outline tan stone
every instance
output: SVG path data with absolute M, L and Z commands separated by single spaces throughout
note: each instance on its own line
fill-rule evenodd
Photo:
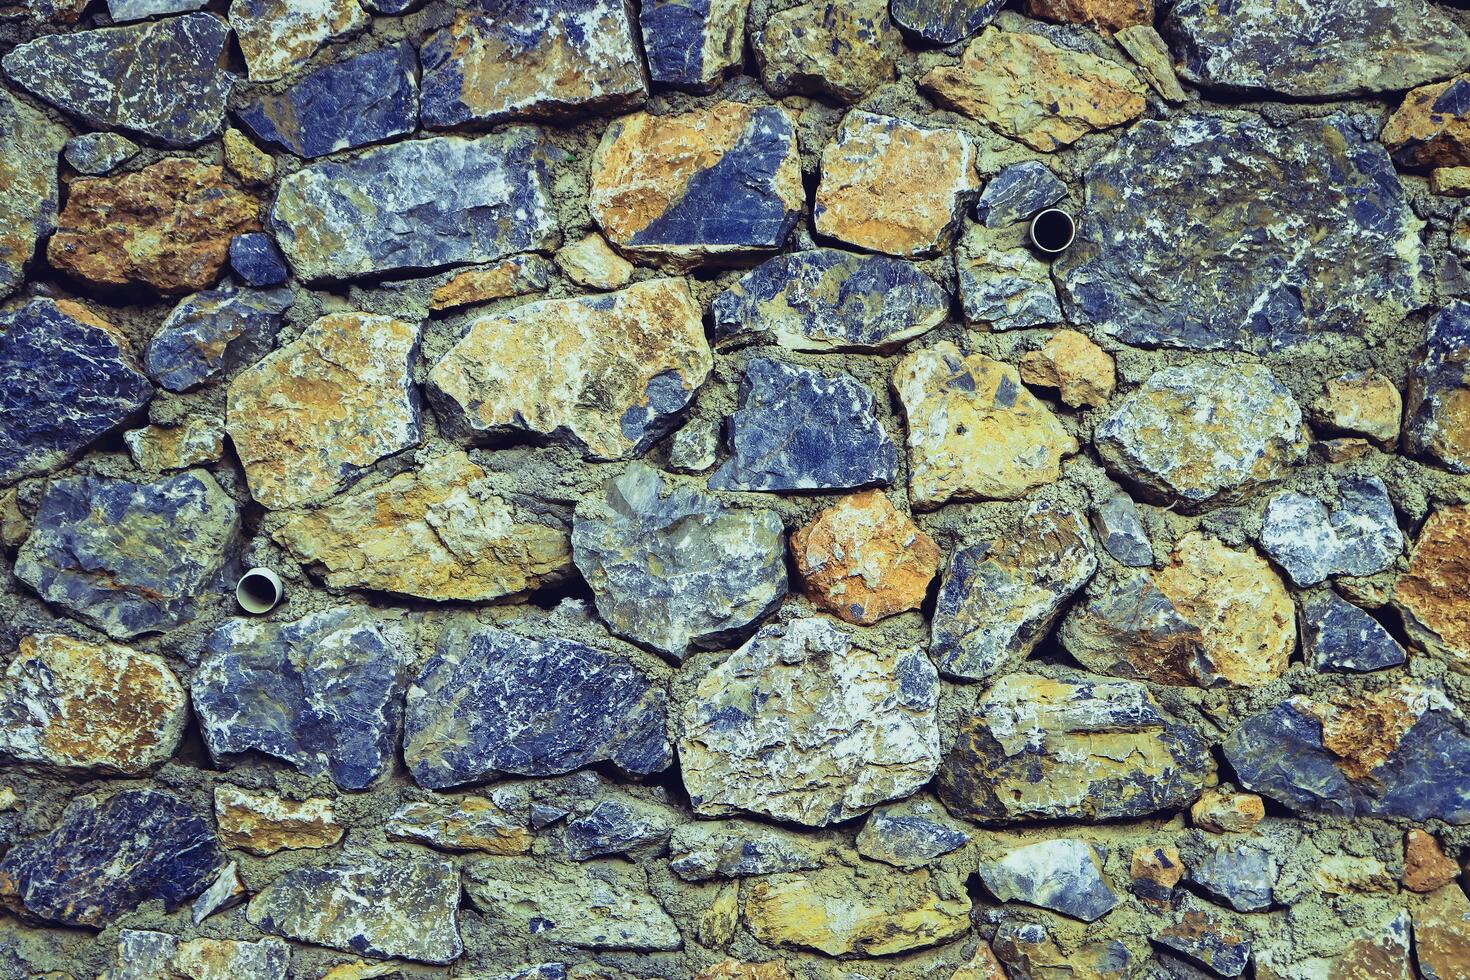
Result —
M 472 851 L 500 855 L 528 854 L 535 839 L 524 813 L 517 814 L 503 807 L 494 799 L 481 796 L 467 796 L 456 800 L 415 801 L 404 804 L 388 820 L 383 832 L 389 839 L 414 842 L 449 851 Z
M 815 197 L 813 214 L 816 231 L 862 248 L 899 256 L 925 256 L 947 248 L 952 244 L 962 204 L 979 186 L 975 171 L 976 149 L 970 137 L 956 130 L 920 127 L 896 118 L 856 110 L 845 116 L 836 139 L 822 151 L 820 180 Z
M 739 884 L 738 880 L 726 882 L 720 886 L 709 905 L 698 913 L 694 920 L 695 934 L 699 942 L 713 949 L 724 949 L 733 939 L 740 925 Z
M 222 783 L 214 788 L 215 814 L 219 839 L 224 846 L 239 849 L 258 856 L 267 856 L 287 849 L 319 849 L 336 844 L 344 835 L 344 828 L 336 819 L 331 799 L 312 797 L 298 803 L 270 793 L 256 793 Z
M 881 492 L 874 490 L 845 497 L 820 513 L 791 536 L 792 551 L 808 598 L 849 622 L 868 625 L 895 614 L 919 608 L 940 565 L 941 552 L 932 538 L 921 530 Z
M 1027 0 L 1026 11 L 1028 15 L 1058 22 L 1080 24 L 1093 28 L 1106 35 L 1125 27 L 1143 25 L 1152 26 L 1154 18 L 1154 0 Z
M 1146 77 L 1150 85 L 1161 97 L 1170 102 L 1181 102 L 1187 100 L 1187 94 L 1179 83 L 1167 44 L 1150 23 L 1120 28 L 1115 32 L 1114 39 L 1125 51 Z
M 1411 638 L 1422 647 L 1449 660 L 1452 668 L 1470 672 L 1470 505 L 1442 506 L 1425 521 L 1411 554 L 1408 568 L 1395 585 L 1394 602 L 1401 612 Z
M 1134 850 L 1130 859 L 1130 888 L 1143 904 L 1157 911 L 1165 910 L 1171 906 L 1173 890 L 1183 878 L 1185 868 L 1178 850 L 1171 845 L 1142 845 Z
M 30 521 L 20 509 L 18 489 L 13 487 L 0 492 L 0 545 L 7 547 L 18 547 L 30 533 Z
M 404 965 L 395 961 L 377 962 L 359 960 L 334 966 L 321 975 L 320 980 L 375 980 L 375 978 L 387 977 L 401 974 Z
M 911 502 L 916 508 L 931 509 L 953 499 L 1014 499 L 1059 478 L 1061 459 L 1078 451 L 1077 442 L 1043 403 L 1022 386 L 1017 369 L 979 354 L 965 355 L 947 341 L 905 356 L 896 367 L 891 381 L 907 420 Z
M 1439 980 L 1470 977 L 1470 902 L 1457 884 L 1449 884 L 1435 892 L 1413 910 L 1413 930 L 1415 951 L 1421 975 Z
M 53 266 L 79 279 L 106 288 L 142 283 L 164 294 L 178 294 L 212 287 L 227 262 L 229 242 L 238 233 L 259 228 L 257 201 L 224 181 L 222 168 L 180 158 L 168 158 L 136 172 L 97 178 L 78 178 L 71 183 L 70 195 L 46 254 Z
M 433 289 L 427 307 L 435 312 L 494 300 L 515 297 L 544 289 L 548 283 L 537 267 L 546 262 L 542 256 L 521 254 L 512 256 L 491 264 L 473 267 L 453 273 Z
M 763 963 L 745 962 L 732 959 L 727 959 L 702 970 L 695 974 L 693 980 L 794 980 L 794 975 L 781 961 L 772 961 Z
M 323 571 L 327 584 L 341 588 L 364 588 L 435 600 L 484 601 L 527 591 L 561 579 L 572 569 L 568 531 L 524 512 L 513 502 L 493 492 L 484 471 L 459 450 L 451 450 L 370 490 L 342 495 L 324 507 L 290 516 L 273 534 L 303 564 Z
M 1454 197 L 1470 196 L 1470 166 L 1438 167 L 1431 173 L 1430 182 L 1431 192 L 1438 195 Z
M 306 63 L 326 41 L 347 35 L 366 26 L 371 19 L 356 0 L 232 0 L 228 17 L 238 39 L 251 82 L 268 81 L 282 77 L 297 66 Z
M 1044 153 L 1069 145 L 1086 134 L 1120 125 L 1141 115 L 1146 105 L 1144 85 L 1125 67 L 1092 54 L 1061 48 L 1039 35 L 989 27 L 967 47 L 959 65 L 935 68 L 920 81 L 923 89 L 943 106 L 988 124 L 998 132 Z
M 1395 881 L 1384 862 L 1376 858 L 1339 854 L 1329 854 L 1321 857 L 1315 864 L 1312 871 L 1312 885 L 1326 895 L 1347 895 L 1357 893 L 1369 894 L 1389 892 L 1395 890 Z
M 229 127 L 223 135 L 223 154 L 226 167 L 245 184 L 251 186 L 261 186 L 269 184 L 275 177 L 274 157 L 255 146 L 242 131 Z
M 1007 980 L 1006 973 L 987 942 L 981 940 L 969 960 L 957 967 L 949 980 Z
M 1112 395 L 1117 383 L 1113 358 L 1083 334 L 1073 330 L 1061 330 L 1051 336 L 1039 350 L 1029 352 L 1023 356 L 1019 364 L 1020 377 L 1028 384 L 1057 389 L 1063 402 L 1072 407 L 1096 407 L 1104 405 Z
M 222 458 L 224 450 L 223 433 L 217 422 L 200 418 L 192 418 L 177 426 L 151 425 L 124 433 L 124 439 L 134 463 L 141 469 L 156 472 L 179 469 L 217 461 Z
M 1194 825 L 1216 833 L 1245 833 L 1254 828 L 1265 816 L 1264 803 L 1261 797 L 1253 793 L 1212 790 L 1202 795 L 1191 807 L 1190 816 Z
M 1397 162 L 1408 166 L 1450 168 L 1470 165 L 1470 112 L 1445 110 L 1435 106 L 1452 86 L 1456 91 L 1449 101 L 1456 106 L 1462 102 L 1464 92 L 1470 88 L 1470 75 L 1462 75 L 1450 80 L 1417 88 L 1407 93 L 1398 109 L 1391 114 L 1381 130 L 1379 138 Z
M 1375 371 L 1362 371 L 1343 374 L 1327 380 L 1322 393 L 1311 403 L 1310 412 L 1314 422 L 1333 431 L 1365 435 L 1386 444 L 1394 443 L 1399 433 L 1403 407 L 1402 396 L 1391 380 Z
M 1451 882 L 1459 875 L 1459 867 L 1447 857 L 1436 839 L 1430 834 L 1416 828 L 1408 831 L 1405 836 L 1404 855 L 1403 886 L 1412 891 L 1423 893 L 1434 891 Z
M 0 787 L 0 812 L 16 810 L 21 808 L 20 798 L 10 786 Z
M 764 87 L 775 95 L 787 95 L 796 92 L 822 92 L 842 102 L 855 102 L 895 75 L 895 59 L 902 46 L 900 35 L 889 15 L 887 0 L 814 0 L 774 13 L 751 38 Z
M 617 289 L 629 284 L 633 271 L 634 265 L 613 251 L 601 234 L 592 233 L 558 251 L 555 257 L 556 264 L 568 278 L 578 285 L 601 290 Z

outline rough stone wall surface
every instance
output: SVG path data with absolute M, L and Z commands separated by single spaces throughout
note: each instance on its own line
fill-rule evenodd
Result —
M 1451 2 L 1379 0 L 537 0 L 0 0 L 0 980 L 635 980 L 1466 980 L 1470 975 L 1470 12 Z M 277 572 L 285 600 L 254 617 L 235 603 L 234 582 L 251 566 Z M 1028 223 L 1048 206 L 1076 217 L 1076 239 L 1057 255 L 1032 247 Z

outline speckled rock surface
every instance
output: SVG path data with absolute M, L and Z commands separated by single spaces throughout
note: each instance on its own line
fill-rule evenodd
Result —
M 639 22 L 652 83 L 702 91 L 712 90 L 742 64 L 748 1 L 744 0 L 651 0 L 640 7 Z
M 1335 575 L 1363 576 L 1382 571 L 1391 565 L 1405 546 L 1385 485 L 1376 478 L 1345 480 L 1323 499 L 1289 491 L 1272 496 L 1264 512 L 1261 542 L 1264 549 L 1300 586 L 1315 585 Z
M 38 241 L 54 230 L 59 204 L 56 158 L 57 149 L 67 144 L 66 131 L 42 115 L 4 92 L 0 92 L 0 131 L 5 141 L 6 151 L 0 159 L 0 173 L 4 178 L 4 187 L 0 191 L 0 226 L 6 230 L 0 237 L 0 297 L 9 296 L 24 280 L 26 267 L 33 257 Z
M 1456 301 L 1430 319 L 1409 384 L 1405 433 L 1412 451 L 1428 454 L 1455 472 L 1470 473 L 1470 369 L 1466 366 L 1470 361 L 1470 304 Z
M 1402 616 L 1405 627 L 1417 644 L 1429 652 L 1445 658 L 1455 669 L 1470 670 L 1470 576 L 1466 575 L 1466 548 L 1470 538 L 1470 506 L 1439 507 L 1425 522 L 1414 542 L 1407 571 L 1395 584 L 1394 600 Z
M 895 75 L 894 62 L 899 38 L 885 0 L 811 0 L 774 13 L 750 38 L 763 83 L 772 94 L 821 93 L 841 102 L 853 103 Z
M 286 290 L 223 289 L 192 294 L 173 308 L 149 342 L 145 352 L 144 367 L 157 384 L 171 391 L 185 391 L 231 368 L 256 359 L 270 350 L 294 297 Z
M 1407 657 L 1405 650 L 1381 624 L 1365 611 L 1343 599 L 1334 592 L 1327 590 L 1301 603 L 1300 621 L 1304 658 L 1319 670 L 1342 671 L 1367 671 L 1402 665 Z
M 281 78 L 307 62 L 326 42 L 363 30 L 370 18 L 355 0 L 231 0 L 229 8 L 229 24 L 237 36 L 251 82 L 270 81 Z

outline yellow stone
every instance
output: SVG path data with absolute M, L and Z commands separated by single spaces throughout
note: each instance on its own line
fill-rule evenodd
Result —
M 1457 104 L 1462 97 L 1459 93 L 1470 83 L 1470 75 L 1462 75 L 1450 80 L 1416 88 L 1406 94 L 1402 103 L 1389 117 L 1381 131 L 1379 139 L 1399 163 L 1410 166 L 1449 168 L 1463 168 L 1470 163 L 1470 113 L 1462 111 L 1446 111 L 1437 108 L 1438 101 L 1453 85 L 1457 90 L 1450 101 Z
M 1447 659 L 1453 668 L 1470 673 L 1470 505 L 1440 507 L 1426 520 L 1414 545 L 1408 568 L 1395 585 L 1394 602 L 1401 612 L 1410 637 L 1423 648 Z
M 332 846 L 341 840 L 345 830 L 336 820 L 331 799 L 311 798 L 297 803 L 273 794 L 252 792 L 228 785 L 220 785 L 215 788 L 215 813 L 219 839 L 224 846 L 239 849 L 258 856 L 266 856 L 288 849 L 314 849 Z
M 1113 394 L 1116 384 L 1115 366 L 1112 357 L 1086 336 L 1074 330 L 1061 330 L 1051 336 L 1039 350 L 1029 352 L 1023 356 L 1019 364 L 1020 377 L 1029 384 L 1057 389 L 1063 402 L 1072 407 L 1098 407 L 1104 405 Z
M 230 128 L 225 131 L 223 138 L 223 150 L 226 167 L 245 184 L 252 186 L 262 186 L 270 183 L 275 177 L 274 159 L 267 153 L 257 148 L 241 130 Z
M 178 426 L 151 425 L 124 433 L 124 439 L 134 463 L 142 469 L 154 472 L 179 469 L 217 461 L 222 458 L 224 450 L 223 434 L 217 422 L 193 417 Z
M 303 64 L 329 39 L 340 37 L 366 26 L 371 19 L 356 0 L 232 0 L 229 10 L 229 21 L 236 34 L 252 82 L 267 81 L 281 78 L 296 66 Z
M 1432 172 L 1430 181 L 1431 191 L 1435 194 L 1444 196 L 1459 197 L 1470 195 L 1470 166 L 1458 166 L 1454 167 L 1439 167 Z
M 593 233 L 559 250 L 555 257 L 556 264 L 568 278 L 578 285 L 599 290 L 617 289 L 629 284 L 633 271 L 633 265 L 613 250 L 601 235 Z
M 1309 407 L 1315 422 L 1334 431 L 1365 435 L 1387 445 L 1398 439 L 1403 409 L 1402 395 L 1390 379 L 1374 371 L 1344 373 L 1327 381 L 1322 392 Z

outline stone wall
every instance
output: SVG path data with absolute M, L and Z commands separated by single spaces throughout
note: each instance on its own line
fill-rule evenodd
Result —
M 832 980 L 1414 979 L 1470 978 L 1470 720 L 1470 239 L 1470 15 L 1426 1 L 1024 0 L 657 0 L 27 0 L 0 10 L 0 880 L 0 979 L 345 980 L 378 977 Z M 1027 241 L 1030 218 L 1052 205 L 1077 216 L 1076 241 L 1052 258 Z M 285 601 L 256 617 L 235 604 L 235 579 L 252 566 L 279 574 Z

